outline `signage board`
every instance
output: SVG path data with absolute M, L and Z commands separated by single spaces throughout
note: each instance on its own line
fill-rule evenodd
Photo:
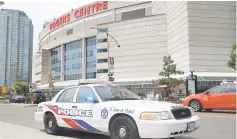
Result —
M 66 14 L 58 18 L 51 22 L 49 27 L 50 31 L 70 22 L 73 20 L 75 20 L 79 18 L 83 18 L 82 17 L 98 13 L 104 10 L 108 9 L 108 5 L 107 1 L 97 1 L 97 2 L 87 5 L 77 9 L 72 12 Z

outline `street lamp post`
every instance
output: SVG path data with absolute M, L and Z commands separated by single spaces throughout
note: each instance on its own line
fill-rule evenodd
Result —
M 110 49 L 108 38 L 109 40 L 109 36 L 114 40 L 117 46 L 117 47 L 121 47 L 120 46 L 113 36 L 107 31 L 104 31 L 103 29 L 95 27 L 91 27 L 91 29 L 96 29 L 101 31 L 102 32 L 106 33 L 107 37 L 107 47 L 108 61 L 108 77 L 110 81 L 110 77 L 114 75 L 111 73 L 110 72 L 110 67 L 111 69 L 110 64 L 112 57 L 110 59 L 110 54 L 109 47 Z
M 190 69 L 191 77 L 192 80 L 193 78 L 194 69 Z

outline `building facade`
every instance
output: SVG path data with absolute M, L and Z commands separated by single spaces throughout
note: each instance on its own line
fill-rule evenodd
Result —
M 32 74 L 32 59 L 33 37 L 33 27 L 31 19 L 23 12 L 22 11 L 7 9 L 1 9 L 0 14 L 0 60 L 1 58 L 0 67 L 0 86 L 5 86 L 9 87 L 15 82 L 20 81 L 31 82 Z
M 183 77 L 188 76 L 191 69 L 194 69 L 194 74 L 199 76 L 199 85 L 216 85 L 225 79 L 235 80 L 235 71 L 227 67 L 227 62 L 232 44 L 236 42 L 236 26 L 236 2 L 186 2 L 182 1 L 164 2 L 122 2 L 111 1 L 107 2 L 97 2 L 81 7 L 63 15 L 50 23 L 42 30 L 39 36 L 39 52 L 36 57 L 35 74 L 33 77 L 34 81 L 42 88 L 48 88 L 49 74 L 53 71 L 55 87 L 59 87 L 72 85 L 76 85 L 80 79 L 99 79 L 108 77 L 108 73 L 112 72 L 116 83 L 123 85 L 128 85 L 137 88 L 148 88 L 153 86 L 153 80 L 159 78 L 159 73 L 162 69 L 163 63 L 163 56 L 170 55 L 177 65 L 178 69 L 184 71 Z M 110 65 L 111 58 L 113 58 L 114 64 L 112 68 Z

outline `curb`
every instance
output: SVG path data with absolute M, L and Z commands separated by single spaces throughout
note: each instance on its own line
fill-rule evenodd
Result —
M 0 106 L 10 106 L 23 107 L 34 107 L 39 105 L 36 104 L 0 104 Z

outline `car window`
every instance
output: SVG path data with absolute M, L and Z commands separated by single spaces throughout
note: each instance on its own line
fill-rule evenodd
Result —
M 230 86 L 230 90 L 231 92 L 235 92 L 236 94 L 236 87 L 237 86 L 234 85 Z
M 96 101 L 97 99 L 97 98 L 92 88 L 90 87 L 80 87 L 79 92 L 77 96 L 76 101 L 78 103 L 87 103 L 86 99 L 87 97 L 91 97 L 95 99 Z
M 215 94 L 222 93 L 226 92 L 226 86 L 218 86 L 213 88 L 208 92 L 211 94 Z
M 236 86 L 234 85 L 230 85 L 228 88 L 228 92 L 232 92 L 230 93 L 236 92 Z
M 58 102 L 68 103 L 73 102 L 73 99 L 75 94 L 77 90 L 77 88 L 68 88 L 70 89 L 66 89 L 59 97 L 57 101 Z
M 109 101 L 126 100 L 141 100 L 141 98 L 131 91 L 125 88 L 119 87 L 120 86 L 107 85 L 103 85 L 101 86 L 96 86 L 94 87 L 97 93 L 102 100 L 103 101 Z

